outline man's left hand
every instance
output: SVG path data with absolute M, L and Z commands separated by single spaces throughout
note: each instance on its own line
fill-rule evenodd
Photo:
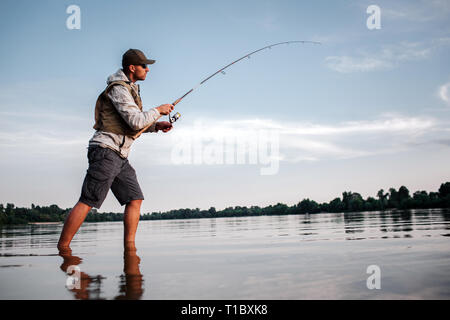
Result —
M 156 128 L 155 126 L 156 131 L 162 130 L 163 132 L 167 132 L 171 130 L 173 126 L 172 125 L 170 122 L 166 121 L 161 121 L 156 123 Z

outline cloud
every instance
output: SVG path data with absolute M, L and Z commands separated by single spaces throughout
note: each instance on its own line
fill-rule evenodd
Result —
M 222 121 L 223 125 L 226 125 L 231 132 L 239 127 L 255 130 L 262 129 L 277 129 L 283 134 L 306 135 L 339 135 L 365 133 L 388 132 L 403 132 L 423 130 L 434 126 L 435 122 L 432 118 L 408 117 L 404 117 L 394 113 L 390 114 L 383 114 L 378 120 L 371 120 L 349 121 L 334 125 L 325 125 L 306 123 L 299 123 L 295 122 L 287 123 L 281 123 L 277 121 L 264 119 L 250 119 L 235 121 Z
M 158 143 L 158 152 L 152 150 L 153 146 L 143 144 L 139 149 L 139 154 L 158 153 L 167 161 L 167 153 L 173 145 L 182 141 L 188 142 L 197 139 L 203 141 L 203 147 L 214 146 L 230 136 L 235 141 L 247 141 L 253 137 L 257 137 L 262 132 L 271 132 L 277 134 L 279 138 L 280 160 L 293 163 L 304 161 L 318 161 L 328 159 L 344 159 L 400 152 L 414 148 L 422 147 L 429 143 L 438 143 L 442 136 L 442 131 L 449 125 L 439 123 L 436 119 L 425 117 L 406 117 L 394 114 L 387 114 L 373 120 L 349 121 L 331 125 L 296 122 L 282 122 L 269 119 L 249 119 L 230 121 L 220 121 L 212 119 L 203 119 L 191 125 L 185 124 L 171 133 L 171 141 L 165 140 Z
M 402 63 L 410 61 L 417 61 L 427 59 L 436 47 L 448 44 L 445 37 L 440 39 L 436 39 L 429 44 L 417 42 L 402 42 L 399 44 L 383 46 L 378 52 L 364 52 L 356 56 L 350 56 L 346 55 L 340 56 L 332 56 L 326 57 L 325 62 L 328 67 L 333 70 L 342 73 L 365 72 L 390 69 Z
M 353 121 L 330 125 L 304 124 L 284 124 L 280 132 L 281 137 L 280 142 L 281 149 L 285 154 L 285 160 L 295 162 L 299 159 L 313 159 L 317 160 L 328 159 L 347 159 L 387 153 L 395 153 L 414 148 L 417 144 L 428 140 L 430 135 L 433 130 L 438 130 L 439 126 L 436 120 L 430 118 L 416 117 L 404 117 L 397 115 L 384 115 L 378 119 L 372 120 Z
M 390 68 L 392 65 L 388 61 L 384 61 L 380 59 L 371 57 L 361 57 L 357 58 L 346 56 L 331 56 L 326 58 L 326 62 L 327 66 L 333 70 L 341 73 L 364 72 L 377 70 L 382 69 Z
M 417 2 L 410 2 L 398 1 L 394 2 L 390 1 L 385 5 L 381 5 L 382 9 L 382 17 L 393 20 L 404 20 L 413 21 L 416 23 L 426 23 L 442 19 L 447 19 L 450 12 L 450 2 L 447 0 L 422 0 Z
M 431 143 L 443 144 L 449 125 L 430 117 L 408 117 L 396 114 L 385 114 L 376 119 L 344 122 L 333 124 L 323 124 L 299 122 L 295 121 L 283 122 L 270 119 L 258 118 L 227 121 L 212 119 L 202 119 L 192 124 L 184 123 L 183 126 L 178 126 L 168 134 L 147 134 L 135 142 L 132 155 L 134 161 L 148 165 L 163 164 L 170 164 L 171 153 L 175 145 L 183 141 L 201 140 L 204 147 L 212 150 L 229 137 L 236 144 L 268 133 L 279 137 L 279 155 L 275 156 L 282 161 L 294 163 L 305 161 L 313 161 L 355 158 L 383 154 L 390 154 L 421 147 Z M 31 159 L 51 156 L 53 160 L 80 157 L 80 152 L 84 152 L 90 136 L 87 132 L 51 130 L 51 128 L 29 128 L 14 132 L 0 130 L 0 147 L 6 158 L 25 156 Z

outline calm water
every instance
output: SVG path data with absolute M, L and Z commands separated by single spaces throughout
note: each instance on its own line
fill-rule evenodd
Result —
M 414 210 L 405 212 L 379 212 L 205 219 L 140 221 L 136 243 L 137 251 L 123 249 L 122 239 L 123 227 L 121 222 L 84 223 L 72 243 L 72 254 L 60 256 L 55 247 L 63 225 L 34 225 L 6 228 L 0 230 L 0 299 L 258 299 L 450 299 L 450 210 Z M 71 266 L 78 266 L 81 273 L 80 289 L 69 289 L 67 269 Z M 371 265 L 379 266 L 381 289 L 368 290 L 367 279 L 374 276 L 366 270 Z

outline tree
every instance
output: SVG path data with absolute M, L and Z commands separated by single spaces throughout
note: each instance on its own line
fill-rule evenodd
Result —
M 252 215 L 254 215 L 258 216 L 262 214 L 262 209 L 258 206 L 252 206 L 250 209 L 252 213 Z
M 8 215 L 13 215 L 14 213 L 14 211 L 15 205 L 11 203 L 7 203 L 6 210 L 5 208 L 5 213 Z
M 348 210 L 349 206 L 349 205 L 351 194 L 350 190 L 349 192 L 343 192 L 342 195 L 342 201 L 344 205 L 344 210 Z
M 319 211 L 319 207 L 317 203 L 314 201 L 309 200 L 311 199 L 304 199 L 300 203 L 299 202 L 297 206 L 300 213 L 316 213 Z
M 429 195 L 430 200 L 428 208 L 429 207 L 434 208 L 438 208 L 440 205 L 441 200 L 438 192 L 430 192 Z
M 402 200 L 406 200 L 410 198 L 409 191 L 405 186 L 401 186 L 398 191 L 398 199 L 401 203 Z
M 410 205 L 411 201 L 410 203 L 411 198 L 409 194 L 409 190 L 404 186 L 401 186 L 398 191 L 398 201 L 399 205 L 398 207 L 402 209 L 407 209 Z
M 364 205 L 364 210 L 369 211 L 378 209 L 379 203 L 376 199 L 372 197 L 368 197 L 366 201 L 365 201 L 363 205 Z
M 357 211 L 362 210 L 364 205 L 364 201 L 360 194 L 358 193 L 353 193 L 350 191 L 348 192 L 343 192 L 343 198 L 342 202 L 343 202 L 345 206 L 345 210 L 350 211 Z
M 388 203 L 387 198 L 389 194 L 388 193 L 384 194 L 384 190 L 382 189 L 381 189 L 377 192 L 377 196 L 379 200 L 380 205 L 380 209 L 384 209 L 387 205 Z
M 274 210 L 275 214 L 279 215 L 283 215 L 287 213 L 288 207 L 286 204 L 278 203 L 274 206 Z
M 399 204 L 399 197 L 398 193 L 395 188 L 390 188 L 389 190 L 389 194 L 388 207 L 397 208 Z
M 443 199 L 449 195 L 450 195 L 450 182 L 442 183 L 438 191 L 439 193 L 439 197 Z
M 414 207 L 419 208 L 425 208 L 429 205 L 430 201 L 430 199 L 428 193 L 425 191 L 417 191 L 413 193 Z
M 335 198 L 330 202 L 328 206 L 328 210 L 331 212 L 341 212 L 345 210 L 345 205 L 341 200 L 340 198 Z
M 7 220 L 7 218 L 6 213 L 5 213 L 3 204 L 0 204 L 0 225 L 6 224 Z

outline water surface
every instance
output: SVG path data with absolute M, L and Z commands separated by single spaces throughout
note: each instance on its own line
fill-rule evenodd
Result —
M 299 215 L 204 219 L 140 221 L 136 241 L 136 250 L 123 250 L 123 224 L 118 222 L 84 223 L 72 242 L 72 252 L 59 255 L 56 245 L 63 225 L 39 225 L 17 226 L 0 229 L 0 299 L 401 299 L 450 299 L 450 210 L 411 210 L 405 211 Z M 378 265 L 380 272 L 380 289 L 368 289 L 367 279 L 373 275 L 366 272 L 370 265 Z M 67 271 L 75 266 L 79 268 L 80 288 L 70 288 Z

